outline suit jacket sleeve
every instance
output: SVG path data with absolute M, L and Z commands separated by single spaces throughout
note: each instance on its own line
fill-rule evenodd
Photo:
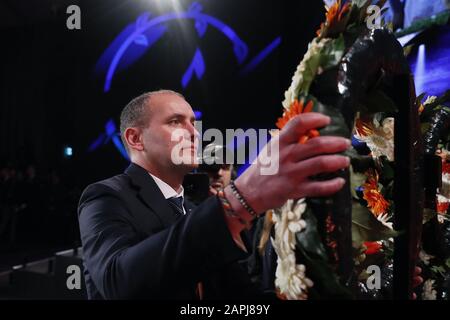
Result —
M 124 299 L 142 296 L 150 298 L 172 297 L 183 287 L 193 287 L 205 274 L 232 262 L 246 257 L 245 253 L 237 247 L 232 239 L 225 223 L 222 208 L 216 196 L 208 199 L 188 215 L 180 218 L 171 226 L 156 233 L 143 237 L 136 230 L 132 221 L 132 215 L 125 206 L 119 192 L 105 185 L 95 184 L 88 187 L 81 197 L 79 211 L 79 221 L 85 264 L 96 287 L 105 299 Z

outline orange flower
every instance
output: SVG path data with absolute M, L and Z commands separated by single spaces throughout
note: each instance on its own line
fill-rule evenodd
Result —
M 305 107 L 303 99 L 300 103 L 296 98 L 293 103 L 290 105 L 289 109 L 284 112 L 282 117 L 277 120 L 276 126 L 281 130 L 287 123 L 291 119 L 302 113 L 307 113 L 312 111 L 313 107 L 313 102 L 314 101 L 310 100 Z M 301 136 L 298 143 L 304 143 L 308 140 L 312 138 L 316 137 L 320 135 L 318 131 L 314 129 L 308 131 L 306 135 Z
M 321 24 L 320 29 L 316 31 L 317 37 L 321 35 L 322 31 L 325 27 L 332 28 L 339 22 L 341 21 L 345 13 L 349 12 L 351 2 L 347 2 L 344 6 L 341 6 L 341 0 L 337 0 L 331 7 L 325 7 L 327 11 L 326 16 L 326 22 Z
M 424 105 L 421 103 L 418 109 L 419 116 L 424 110 Z
M 368 202 L 368 207 L 373 214 L 377 217 L 381 214 L 385 213 L 388 207 L 389 207 L 389 203 L 380 192 L 378 188 L 378 175 L 375 170 L 370 169 L 367 174 L 367 179 L 363 187 L 363 198 Z
M 277 298 L 280 300 L 287 300 L 287 299 L 286 295 L 281 293 L 279 289 L 278 288 L 275 290 Z
M 355 122 L 355 130 L 358 136 L 363 137 L 368 136 L 373 134 L 373 128 L 371 124 L 362 120 L 363 119 L 358 118 Z
M 350 6 L 350 2 L 348 2 L 343 6 L 341 6 L 341 0 L 337 0 L 331 7 L 327 8 L 326 19 L 326 23 L 330 26 L 334 23 L 335 23 L 341 20 L 344 14 L 349 11 Z
M 365 245 L 367 249 L 366 250 L 364 253 L 368 255 L 374 254 L 379 252 L 382 247 L 382 245 L 377 242 L 364 242 L 364 247 Z

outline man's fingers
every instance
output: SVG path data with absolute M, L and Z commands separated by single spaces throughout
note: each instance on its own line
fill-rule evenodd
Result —
M 422 269 L 420 267 L 416 266 L 414 270 L 413 285 L 413 287 L 416 287 L 423 283 L 423 279 L 420 275 L 422 271 Z
M 345 179 L 341 178 L 334 178 L 334 179 L 323 181 L 314 181 L 306 182 L 301 185 L 301 195 L 298 197 L 321 197 L 330 196 L 341 190 L 345 183 Z
M 214 195 L 213 196 L 218 194 L 217 190 L 213 188 L 212 188 L 210 185 L 209 190 L 210 195 Z
M 281 131 L 280 136 L 280 142 L 289 144 L 290 143 L 297 143 L 300 137 L 312 129 L 321 128 L 326 126 L 331 123 L 331 118 L 327 116 L 323 115 L 319 113 L 310 112 L 310 113 L 301 114 L 291 119 Z
M 413 287 L 416 287 L 420 285 L 421 283 L 422 285 L 423 279 L 423 278 L 419 276 L 415 276 L 413 279 Z
M 322 155 L 305 160 L 298 163 L 295 170 L 300 175 L 304 177 L 310 177 L 322 173 L 328 173 L 337 171 L 348 167 L 350 163 L 350 159 L 346 156 L 334 155 Z
M 415 275 L 420 275 L 422 271 L 422 269 L 420 267 L 416 266 L 415 269 Z
M 348 139 L 340 137 L 328 136 L 323 136 L 321 137 L 317 137 L 309 140 L 304 144 L 298 144 L 292 147 L 293 157 L 294 161 L 299 161 L 313 157 L 322 154 L 331 154 L 343 152 L 347 150 L 351 146 L 351 141 Z

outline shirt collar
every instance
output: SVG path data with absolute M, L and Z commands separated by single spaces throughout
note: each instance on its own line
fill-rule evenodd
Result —
M 149 174 L 154 180 L 160 190 L 165 198 L 166 199 L 168 199 L 174 197 L 180 197 L 181 195 L 182 199 L 183 211 L 186 213 L 184 206 L 184 189 L 182 185 L 180 187 L 181 189 L 179 193 L 178 193 L 168 184 L 159 178 L 149 173 Z
M 184 199 L 184 189 L 182 185 L 181 187 L 181 191 L 178 193 L 168 184 L 159 178 L 149 173 L 151 177 L 152 177 L 159 188 L 163 194 L 166 200 L 167 199 L 173 197 L 177 197 L 182 196 Z

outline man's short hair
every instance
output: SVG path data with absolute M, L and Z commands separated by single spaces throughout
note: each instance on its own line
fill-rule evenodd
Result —
M 124 135 L 126 129 L 130 127 L 139 127 L 143 128 L 148 123 L 149 115 L 149 108 L 147 107 L 149 104 L 151 96 L 158 94 L 162 94 L 166 93 L 178 95 L 184 99 L 183 95 L 175 91 L 171 90 L 158 90 L 144 93 L 133 99 L 124 107 L 121 113 L 120 118 L 120 135 L 123 143 L 128 153 L 129 153 L 129 149 Z

